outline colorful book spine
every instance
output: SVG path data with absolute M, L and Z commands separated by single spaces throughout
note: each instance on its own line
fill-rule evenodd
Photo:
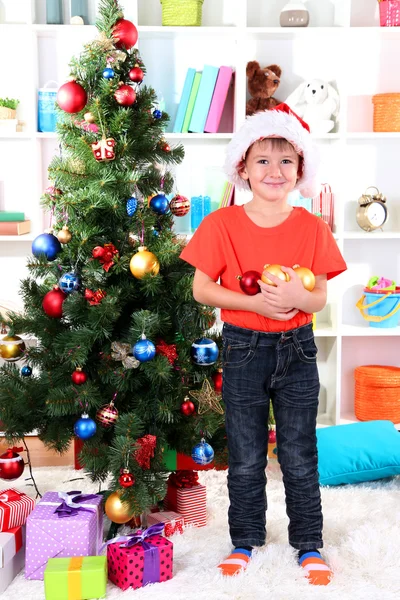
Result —
M 205 127 L 208 114 L 214 91 L 216 82 L 218 76 L 219 68 L 205 64 L 203 71 L 200 84 L 189 127 L 189 131 L 196 133 L 203 133 Z
M 182 93 L 176 116 L 174 125 L 173 130 L 174 133 L 180 133 L 183 129 L 183 125 L 185 117 L 186 112 L 188 105 L 193 84 L 196 73 L 196 70 L 193 68 L 189 68 L 187 72 Z
M 232 183 L 228 182 L 226 184 L 220 204 L 219 208 L 223 208 L 234 204 L 234 186 Z
M 30 232 L 30 222 L 31 221 L 27 220 L 22 222 L 4 222 L 0 223 L 0 235 L 22 235 Z
M 208 133 L 217 133 L 220 123 L 224 107 L 228 93 L 233 73 L 232 69 L 229 67 L 224 66 L 220 67 L 213 95 L 205 126 L 204 131 Z
M 202 77 L 202 72 L 196 72 L 194 78 L 192 87 L 185 115 L 184 122 L 182 128 L 182 132 L 187 133 L 189 129 L 189 125 L 191 121 L 192 116 L 196 100 L 199 88 Z
M 0 224 L 1 222 L 20 221 L 24 221 L 25 219 L 25 214 L 22 212 L 1 211 L 0 211 Z

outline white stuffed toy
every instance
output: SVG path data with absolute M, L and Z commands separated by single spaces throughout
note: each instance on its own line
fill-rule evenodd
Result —
M 286 100 L 286 104 L 308 124 L 312 133 L 321 134 L 328 133 L 334 128 L 336 120 L 338 116 L 340 103 L 338 94 L 331 84 L 325 81 L 317 79 L 302 82 L 296 89 Z

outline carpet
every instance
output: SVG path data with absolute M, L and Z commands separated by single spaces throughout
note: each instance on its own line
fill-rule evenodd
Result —
M 327 587 L 310 586 L 296 562 L 293 551 L 287 543 L 287 519 L 285 510 L 283 485 L 277 461 L 271 460 L 268 469 L 268 542 L 262 549 L 258 550 L 245 573 L 231 579 L 223 579 L 216 566 L 231 550 L 227 524 L 228 502 L 225 471 L 199 472 L 199 479 L 207 488 L 208 526 L 199 529 L 192 528 L 171 538 L 174 544 L 174 578 L 170 581 L 124 592 L 109 582 L 107 591 L 107 599 L 165 600 L 322 600 L 326 598 L 341 600 L 400 600 L 400 477 L 371 483 L 322 489 L 325 546 L 323 554 L 335 572 L 334 581 Z M 80 489 L 85 492 L 97 491 L 87 479 L 75 479 L 84 477 L 83 473 L 67 467 L 34 469 L 39 491 Z M 25 580 L 22 572 L 2 595 L 2 600 L 44 600 L 44 582 Z M 33 496 L 33 488 L 21 479 L 15 487 Z

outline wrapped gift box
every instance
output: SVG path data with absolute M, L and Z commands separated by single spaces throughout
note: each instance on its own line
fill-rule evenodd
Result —
M 25 524 L 27 518 L 35 506 L 35 501 L 25 494 L 14 489 L 7 489 L 0 492 L 0 531 L 6 531 L 12 528 Z
M 136 589 L 151 583 L 161 582 L 169 580 L 173 577 L 173 544 L 159 533 L 163 530 L 163 524 L 159 523 L 144 531 L 139 531 L 134 534 L 126 536 L 121 536 L 107 542 L 107 551 L 108 573 L 109 579 L 124 591 L 130 587 Z
M 198 482 L 198 476 L 197 472 L 191 471 L 179 471 L 171 474 L 168 480 L 167 494 L 163 504 L 166 511 L 173 511 L 183 516 L 185 525 L 192 525 L 201 527 L 206 525 L 206 487 L 202 485 Z
M 165 526 L 163 532 L 167 538 L 175 533 L 183 533 L 184 525 L 184 520 L 183 516 L 175 512 L 171 511 L 163 511 L 161 512 L 155 512 L 147 514 L 147 525 L 149 526 L 153 525 L 157 523 L 164 523 Z
M 6 532 L 0 532 L 0 594 L 2 594 L 21 570 L 23 568 L 25 560 L 24 546 L 25 540 L 25 526 L 20 526 L 11 529 Z
M 29 516 L 27 522 L 26 560 L 25 577 L 29 579 L 43 579 L 45 568 L 49 558 L 57 558 L 89 556 L 94 556 L 98 554 L 102 544 L 103 536 L 103 525 L 102 496 L 94 494 L 79 496 L 80 492 L 67 493 L 61 492 L 47 492 Z
M 87 600 L 95 598 L 104 598 L 106 594 L 107 578 L 107 561 L 106 556 L 88 556 L 84 557 L 60 558 L 49 558 L 44 574 L 45 596 L 46 600 Z

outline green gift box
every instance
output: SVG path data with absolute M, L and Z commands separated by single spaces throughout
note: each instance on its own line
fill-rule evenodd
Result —
M 45 594 L 46 600 L 87 600 L 96 598 L 104 598 L 106 594 L 107 578 L 107 560 L 106 556 L 89 556 L 85 557 L 59 558 L 49 558 L 44 574 Z

